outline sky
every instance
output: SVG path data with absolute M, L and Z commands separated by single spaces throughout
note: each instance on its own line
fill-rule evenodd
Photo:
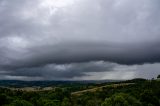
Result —
M 118 80 L 123 80 L 137 78 L 148 78 L 146 79 L 156 78 L 160 72 L 160 11 L 159 13 L 160 5 L 160 0 L 0 0 L 0 80 L 103 80 L 107 79 Z

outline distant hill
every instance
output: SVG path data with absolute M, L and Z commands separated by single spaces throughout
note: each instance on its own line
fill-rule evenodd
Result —
M 88 83 L 93 84 L 91 83 L 96 84 L 102 83 L 113 82 L 118 82 L 121 80 L 90 80 L 74 81 L 27 81 L 11 80 L 0 80 L 0 86 L 3 87 L 30 87 L 37 86 L 41 87 L 56 86 L 62 86 L 66 85 L 81 84 L 90 84 Z

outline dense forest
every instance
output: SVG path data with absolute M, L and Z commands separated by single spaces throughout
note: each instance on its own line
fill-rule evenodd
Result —
M 96 83 L 96 84 L 89 83 L 80 84 L 76 83 L 68 84 L 69 83 L 59 86 L 54 86 L 53 89 L 49 90 L 41 90 L 27 91 L 20 89 L 14 89 L 14 90 L 9 87 L 1 87 L 0 90 L 0 106 L 160 106 L 160 81 L 157 79 L 148 80 L 142 79 L 135 79 L 131 80 L 118 82 Z

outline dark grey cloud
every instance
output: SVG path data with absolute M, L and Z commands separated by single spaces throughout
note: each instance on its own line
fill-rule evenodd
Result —
M 80 63 L 62 64 L 50 64 L 43 66 L 31 68 L 23 68 L 17 69 L 13 71 L 13 70 L 4 71 L 0 71 L 0 79 L 5 79 L 24 80 L 97 80 L 112 79 L 117 80 L 137 78 L 149 78 L 147 79 L 155 78 L 160 73 L 159 68 L 160 68 L 160 64 L 158 63 L 153 64 L 133 65 L 120 65 L 116 63 L 107 62 L 103 61 L 93 61 L 91 62 Z
M 118 65 L 116 63 L 112 63 L 101 61 L 93 61 L 91 62 L 81 63 L 63 64 L 50 64 L 43 66 L 31 68 L 22 68 L 14 70 L 15 71 L 10 70 L 9 69 L 7 73 L 2 72 L 3 76 L 7 75 L 11 76 L 28 77 L 38 77 L 42 80 L 51 80 L 55 79 L 59 80 L 68 79 L 72 79 L 76 77 L 89 76 L 91 76 L 90 75 L 86 73 L 98 72 L 102 72 L 109 71 L 113 70 L 114 67 Z
M 0 71 L 1 79 L 6 75 L 6 79 L 11 78 L 25 79 L 35 77 L 38 79 L 48 78 L 47 75 L 53 75 L 54 78 L 72 78 L 80 76 L 82 77 L 88 75 L 86 73 L 90 72 L 94 73 L 99 72 L 103 69 L 104 71 L 114 72 L 114 68 L 119 65 L 130 65 L 131 68 L 134 65 L 142 65 L 160 62 L 160 25 L 159 0 L 136 0 L 132 1 L 124 0 L 44 0 L 36 0 L 32 1 L 26 0 L 0 0 Z M 59 71 L 56 69 L 45 68 L 51 64 L 55 67 L 58 65 L 66 66 L 67 64 L 73 66 L 67 71 Z M 100 66 L 93 65 L 93 61 L 106 61 L 106 63 Z M 111 64 L 109 63 L 118 64 L 109 68 L 107 64 Z M 87 69 L 86 65 L 90 65 L 89 69 Z
M 159 43 L 149 43 L 129 44 L 114 44 L 92 43 L 86 42 L 80 43 L 74 42 L 76 43 L 64 43 L 60 45 L 57 45 L 37 46 L 33 48 L 29 48 L 27 53 L 22 53 L 23 55 L 19 57 L 14 57 L 17 59 L 8 60 L 9 62 L 5 64 L 4 63 L 0 66 L 6 69 L 15 69 L 20 68 L 42 66 L 53 63 L 57 64 L 78 63 L 84 62 L 97 61 L 101 60 L 108 61 L 120 64 L 124 64 L 129 65 L 139 64 L 152 63 L 159 62 L 160 58 L 160 54 Z M 5 54 L 9 52 L 7 50 Z M 12 53 L 11 56 L 13 55 Z

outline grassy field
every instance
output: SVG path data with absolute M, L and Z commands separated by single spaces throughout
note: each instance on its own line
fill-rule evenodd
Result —
M 119 84 L 114 84 L 108 85 L 97 87 L 96 87 L 89 89 L 84 90 L 75 92 L 72 92 L 71 95 L 80 95 L 87 92 L 94 92 L 98 90 L 102 90 L 104 88 L 111 87 L 116 88 L 120 86 L 125 86 L 130 85 L 135 83 L 121 83 Z

